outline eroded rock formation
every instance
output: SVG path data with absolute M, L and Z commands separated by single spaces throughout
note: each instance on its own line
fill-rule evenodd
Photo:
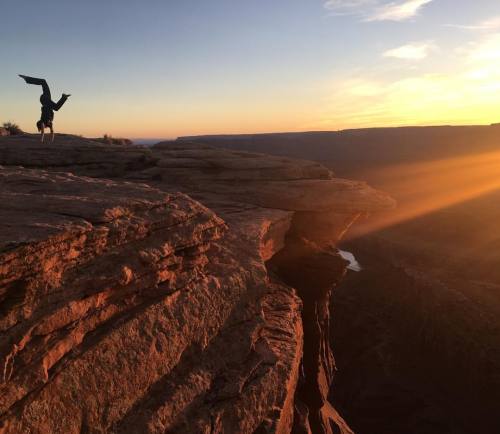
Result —
M 346 268 L 333 247 L 352 222 L 362 214 L 393 206 L 393 200 L 362 183 L 337 179 L 320 164 L 258 154 L 227 151 L 186 143 L 163 143 L 151 148 L 105 145 L 70 136 L 58 137 L 56 144 L 40 144 L 31 135 L 0 139 L 0 220 L 0 355 L 1 359 L 0 412 L 2 433 L 150 432 L 277 433 L 301 432 L 350 433 L 349 427 L 326 399 L 335 368 L 328 335 L 330 293 Z

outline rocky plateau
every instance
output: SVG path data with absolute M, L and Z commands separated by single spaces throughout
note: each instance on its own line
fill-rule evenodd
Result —
M 104 144 L 74 136 L 58 135 L 54 143 L 40 143 L 35 135 L 0 137 L 0 434 L 11 433 L 353 433 L 328 399 L 336 367 L 330 344 L 330 306 L 333 290 L 345 273 L 346 263 L 337 253 L 336 244 L 360 216 L 394 207 L 394 200 L 364 183 L 337 178 L 320 163 L 219 148 L 188 142 L 162 142 L 151 148 Z

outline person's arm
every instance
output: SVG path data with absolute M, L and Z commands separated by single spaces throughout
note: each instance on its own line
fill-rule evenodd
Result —
M 43 144 L 44 140 L 45 130 L 45 126 L 43 122 L 42 122 L 40 127 L 41 137 L 41 141 Z

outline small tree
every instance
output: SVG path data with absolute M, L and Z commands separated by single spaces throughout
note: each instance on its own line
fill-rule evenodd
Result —
M 24 133 L 20 127 L 16 124 L 12 122 L 8 121 L 10 122 L 4 122 L 2 126 L 4 126 L 2 127 L 8 131 L 10 135 L 19 135 Z

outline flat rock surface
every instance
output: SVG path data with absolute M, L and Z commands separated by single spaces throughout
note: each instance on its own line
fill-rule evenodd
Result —
M 54 173 L 37 170 L 3 167 L 0 171 L 0 218 L 2 222 L 0 229 L 0 252 L 21 244 L 38 242 L 63 231 L 77 228 L 88 229 L 93 224 L 103 224 L 119 218 L 129 216 L 138 211 L 150 210 L 168 204 L 172 196 L 146 185 L 88 178 L 83 178 L 67 173 Z
M 27 135 L 0 138 L 0 164 L 69 171 L 81 175 L 128 179 L 139 182 L 154 183 L 163 189 L 180 189 L 184 191 L 214 193 L 234 201 L 248 203 L 261 207 L 297 211 L 375 212 L 396 206 L 394 202 L 387 194 L 376 191 L 365 183 L 335 178 L 332 172 L 316 162 L 215 148 L 195 143 L 163 142 L 151 148 L 107 145 L 73 136 L 57 136 L 54 143 L 40 143 L 37 136 Z
M 167 432 L 288 433 L 294 429 L 332 433 L 351 433 L 349 427 L 327 401 L 328 382 L 335 367 L 327 344 L 328 306 L 331 286 L 342 277 L 343 262 L 331 248 L 359 215 L 395 206 L 392 199 L 363 183 L 339 179 L 325 167 L 313 162 L 215 148 L 191 143 L 165 142 L 152 147 L 106 145 L 74 136 L 57 135 L 54 143 L 40 143 L 35 135 L 0 137 L 0 370 L 0 433 Z M 290 248 L 290 238 L 296 237 L 293 258 L 309 263 L 299 293 L 266 267 L 270 259 Z M 304 370 L 304 347 L 315 349 Z M 298 271 L 296 262 L 285 260 L 281 267 L 293 266 Z M 298 386 L 313 393 L 297 395 Z

